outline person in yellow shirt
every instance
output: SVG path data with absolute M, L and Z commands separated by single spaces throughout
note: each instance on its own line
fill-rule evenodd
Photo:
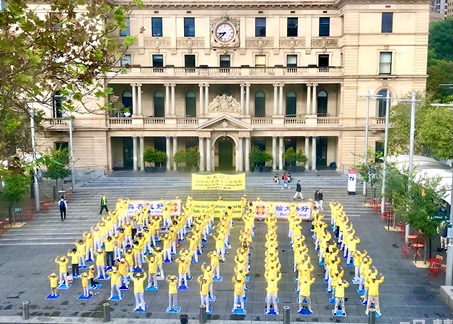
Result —
M 55 274 L 57 273 L 52 273 L 52 274 L 48 276 L 48 277 L 50 284 L 50 288 L 51 292 L 50 297 L 57 297 L 57 293 L 58 279 L 58 275 Z
M 167 309 L 168 312 L 175 312 L 178 306 L 177 305 L 177 290 L 178 278 L 174 275 L 171 275 L 167 276 L 166 280 L 168 284 L 169 294 L 169 305 Z
M 86 272 L 84 272 L 81 277 L 81 283 L 83 291 L 83 297 L 89 297 L 90 295 L 89 286 L 89 282 L 88 273 Z
M 104 249 L 106 254 L 106 263 L 107 267 L 113 267 L 114 263 L 114 256 L 115 240 L 110 236 L 108 236 L 106 240 L 103 240 L 105 247 Z
M 148 283 L 147 288 L 153 288 L 157 290 L 158 289 L 157 280 L 157 260 L 156 256 L 152 255 L 151 255 L 147 258 L 148 270 Z
M 359 284 L 360 278 L 360 266 L 363 258 L 367 256 L 367 252 L 365 249 L 363 253 L 362 251 L 357 250 L 351 254 L 353 254 L 353 262 L 355 269 L 355 273 L 353 281 L 354 284 Z
M 163 243 L 163 249 L 164 253 L 163 256 L 164 262 L 170 262 L 172 261 L 171 254 L 171 235 L 167 233 L 162 237 Z
M 207 311 L 210 307 L 209 306 L 209 300 L 208 296 L 209 292 L 209 284 L 207 279 L 202 275 L 200 275 L 197 279 L 197 281 L 200 286 L 200 297 L 201 305 L 205 305 Z
M 380 275 L 380 279 L 378 281 L 376 275 L 373 274 L 367 281 L 368 289 L 368 295 L 367 302 L 366 315 L 368 315 L 372 303 L 374 303 L 374 307 L 376 310 L 377 315 L 380 317 L 381 315 L 379 301 L 379 285 L 384 282 L 384 277 L 381 273 Z
M 184 256 L 179 256 L 175 261 L 178 265 L 178 289 L 183 289 L 187 288 L 187 264 Z
M 356 250 L 357 248 L 357 244 L 360 243 L 360 238 L 356 237 L 358 236 L 349 237 L 349 238 L 347 242 L 347 247 L 348 251 L 347 256 L 347 264 L 351 264 L 351 259 L 353 254 Z
M 130 277 L 134 285 L 134 293 L 136 304 L 134 310 L 135 311 L 141 311 L 139 310 L 145 311 L 146 308 L 144 298 L 144 283 L 147 277 L 147 276 L 146 272 L 141 273 L 141 272 L 136 273 L 135 276 L 131 271 L 130 276 Z
M 277 299 L 278 297 L 278 283 L 281 279 L 282 275 L 281 276 L 281 272 L 277 271 L 279 272 L 273 273 L 272 272 L 266 277 L 267 285 L 266 291 L 267 293 L 266 301 L 267 303 L 266 314 L 270 314 L 271 309 L 269 308 L 272 302 L 274 313 L 279 314 Z
M 133 255 L 134 261 L 134 267 L 138 268 L 142 268 L 142 264 L 141 262 L 142 258 L 141 257 L 141 249 L 140 242 L 136 240 L 134 240 L 132 246 Z
M 122 298 L 122 296 L 119 287 L 120 289 L 120 281 L 121 276 L 116 267 L 114 266 L 111 271 L 107 271 L 107 274 L 109 274 L 111 281 L 111 293 L 109 299 L 111 299 L 114 297 L 114 293 L 115 289 L 117 291 L 119 300 L 123 299 Z
M 370 266 L 372 265 L 372 258 L 369 256 L 365 256 L 367 257 L 363 257 L 360 266 L 360 278 L 359 287 L 358 289 L 361 293 L 363 290 L 363 286 L 365 282 L 365 275 L 369 273 Z
M 60 285 L 64 284 L 65 286 L 69 287 L 68 283 L 67 272 L 67 266 L 68 260 L 65 256 L 59 257 L 58 256 L 55 258 L 55 262 L 59 265 L 59 272 L 60 282 L 59 280 Z
M 206 263 L 203 263 L 201 266 L 201 271 L 203 272 L 203 276 L 208 280 L 209 286 L 209 298 L 214 299 L 213 290 L 213 274 L 214 270 L 210 265 L 206 265 Z
M 85 241 L 81 239 L 75 242 L 76 247 L 78 256 L 79 258 L 79 265 L 84 268 L 86 267 L 85 261 L 86 255 L 86 245 Z
M 345 298 L 345 288 L 349 288 L 349 283 L 343 280 L 339 280 L 335 282 L 332 285 L 335 290 L 335 304 L 333 312 L 333 316 L 337 315 L 338 309 L 341 308 L 342 314 L 344 316 L 346 315 L 345 302 L 344 304 Z
M 311 305 L 311 300 L 310 295 L 311 285 L 314 283 L 315 279 L 314 277 L 309 278 L 311 279 L 305 278 L 302 282 L 298 282 L 299 286 L 299 312 L 301 312 L 304 306 L 304 299 L 306 302 L 306 306 L 309 311 L 312 312 Z
M 158 275 L 160 279 L 164 279 L 165 277 L 163 268 L 162 264 L 163 260 L 163 256 L 164 252 L 162 248 L 161 247 L 157 247 L 153 249 L 152 248 L 151 253 L 156 257 L 157 261 L 157 265 L 159 272 L 158 270 Z
M 107 279 L 104 267 L 105 265 L 105 253 L 103 249 L 98 249 L 98 250 L 94 252 L 94 253 L 96 257 L 96 264 L 98 276 L 97 278 L 103 280 Z
M 233 301 L 234 305 L 233 308 L 233 312 L 239 307 L 245 311 L 244 299 L 245 291 L 245 287 L 246 277 L 242 275 L 238 274 L 235 274 L 232 279 L 232 281 L 234 285 L 234 296 Z
M 94 256 L 93 251 L 94 244 L 93 233 L 89 232 L 84 232 L 82 235 L 83 239 L 85 242 L 86 250 L 85 261 L 89 261 L 90 262 L 94 260 Z
M 90 281 L 90 288 L 93 289 L 100 289 L 96 287 L 99 285 L 99 282 L 95 281 L 95 267 L 94 265 L 90 265 L 88 269 L 88 277 Z
M 74 249 L 68 251 L 67 256 L 71 258 L 72 272 L 72 277 L 75 278 L 76 278 L 80 276 L 79 269 L 79 255 L 76 248 L 72 248 Z
M 220 256 L 217 251 L 212 251 L 207 254 L 207 255 L 210 259 L 211 262 L 210 263 L 211 267 L 215 269 L 215 275 L 213 279 L 219 281 L 221 280 L 220 271 Z
M 120 275 L 120 286 L 125 288 L 128 289 L 129 282 L 128 281 L 128 275 L 129 269 L 128 264 L 124 258 L 119 259 L 119 262 L 116 262 L 115 265 L 117 268 Z

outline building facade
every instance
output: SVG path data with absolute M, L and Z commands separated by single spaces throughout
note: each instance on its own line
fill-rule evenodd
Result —
M 392 104 L 412 91 L 425 91 L 430 1 L 401 1 L 377 2 L 344 0 L 336 1 L 280 1 L 195 0 L 191 1 L 145 1 L 145 7 L 131 11 L 126 30 L 119 31 L 114 37 L 137 36 L 138 40 L 121 60 L 121 65 L 107 76 L 105 83 L 114 90 L 110 99 L 115 109 L 110 113 L 79 114 L 73 121 L 73 134 L 75 166 L 77 170 L 144 170 L 143 155 L 147 147 L 167 152 L 166 170 L 175 170 L 174 152 L 197 146 L 200 156 L 199 171 L 208 172 L 218 170 L 250 171 L 249 153 L 255 145 L 271 153 L 274 160 L 267 162 L 268 169 L 281 170 L 286 166 L 281 154 L 290 147 L 303 151 L 309 160 L 304 166 L 310 170 L 326 168 L 334 162 L 341 171 L 355 165 L 365 151 L 366 95 L 370 90 L 369 111 L 369 146 L 380 151 L 385 123 L 386 96 L 390 96 Z M 68 122 L 58 109 L 59 101 L 55 99 L 45 123 L 45 136 L 39 140 L 43 149 L 68 143 Z

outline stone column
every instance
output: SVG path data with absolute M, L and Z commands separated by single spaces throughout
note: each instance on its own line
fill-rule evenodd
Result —
M 273 136 L 275 137 L 272 137 L 272 158 L 273 156 L 272 163 L 272 170 L 275 171 L 277 170 L 277 137 Z
M 304 154 L 307 158 L 307 160 L 305 164 L 305 167 L 308 172 L 310 164 L 310 160 L 309 145 L 310 145 L 309 142 L 310 137 L 307 137 L 306 135 L 305 139 Z
M 137 112 L 137 105 L 136 88 L 136 84 L 134 83 L 131 84 L 132 100 L 132 110 L 131 112 L 134 116 Z
M 137 161 L 138 163 L 137 141 L 137 137 L 135 136 L 133 136 L 133 171 L 137 171 L 138 170 Z
M 245 140 L 245 170 L 246 172 L 250 172 L 250 161 L 249 157 L 251 149 L 251 139 L 250 137 L 246 137 Z
M 274 98 L 273 112 L 273 116 L 278 115 L 278 83 L 275 83 L 273 84 L 274 88 Z
M 313 90 L 312 105 L 311 109 L 312 113 L 312 115 L 316 115 L 317 113 L 317 85 L 315 82 L 313 85 L 312 83 Z
M 209 84 L 205 84 L 205 105 L 204 114 L 206 115 L 208 114 L 209 100 Z
M 246 98 L 245 100 L 246 110 L 245 114 L 246 116 L 250 116 L 250 84 L 246 84 Z
M 139 139 L 140 148 L 139 151 L 139 159 L 140 171 L 144 172 L 145 170 L 144 153 L 144 138 L 142 135 Z
M 108 134 L 107 136 L 107 171 L 112 171 L 114 166 L 113 165 L 113 160 L 112 143 L 112 136 L 111 138 Z
M 279 84 L 280 88 L 279 97 L 279 115 L 284 115 L 283 112 L 283 90 L 284 84 Z
M 206 164 L 205 160 L 205 155 L 206 149 L 205 142 L 203 137 L 199 137 L 199 146 L 200 160 L 200 164 L 199 168 L 200 172 L 204 172 L 205 170 L 205 164 Z
M 312 137 L 312 170 L 315 171 L 316 169 L 316 137 Z
M 240 86 L 240 102 L 241 108 L 241 112 L 244 116 L 246 113 L 245 114 L 244 98 L 244 88 L 245 84 L 243 83 L 241 83 Z
M 244 159 L 243 152 L 244 154 L 243 142 L 244 138 L 240 137 L 239 139 L 238 150 L 238 164 L 237 168 L 239 172 L 243 172 L 243 163 Z
M 170 84 L 165 84 L 165 116 L 171 115 L 170 114 Z
M 177 137 L 175 137 L 177 136 L 173 137 L 173 157 L 177 151 Z M 173 170 L 176 171 L 177 171 L 177 163 L 173 161 Z
M 136 88 L 137 94 L 137 111 L 136 115 L 143 116 L 142 103 L 142 92 L 141 87 L 142 89 L 142 84 L 137 84 L 137 90 Z
M 307 93 L 306 110 L 306 114 L 309 115 L 311 114 L 311 84 L 309 83 L 307 83 Z
M 284 141 L 284 137 L 279 137 L 279 170 L 283 170 L 283 159 Z
M 207 172 L 211 172 L 212 170 L 211 164 L 212 162 L 211 145 L 211 138 L 209 137 L 207 138 L 206 139 L 206 170 Z
M 166 169 L 167 171 L 171 171 L 171 160 L 173 159 L 171 155 L 171 139 L 170 137 L 166 137 L 166 156 L 167 154 Z
M 199 84 L 199 114 L 200 116 L 204 116 L 204 97 L 203 88 L 203 84 Z
M 175 94 L 175 90 L 176 84 L 171 84 L 171 115 L 174 116 L 176 115 L 176 109 Z

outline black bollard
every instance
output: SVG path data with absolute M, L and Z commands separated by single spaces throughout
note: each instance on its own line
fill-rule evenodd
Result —
M 109 322 L 110 320 L 110 304 L 107 302 L 103 304 L 103 322 Z
M 22 304 L 22 320 L 29 320 L 29 301 L 23 301 Z
M 199 323 L 201 324 L 205 324 L 207 321 L 206 308 L 206 304 L 205 306 L 204 304 L 199 306 Z
M 283 309 L 283 324 L 290 324 L 290 307 L 288 306 L 284 306 Z
M 372 307 L 372 308 L 369 309 L 369 317 L 368 324 L 375 324 L 376 322 L 376 309 Z

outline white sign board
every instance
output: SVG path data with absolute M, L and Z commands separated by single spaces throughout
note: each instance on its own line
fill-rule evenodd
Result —
M 348 174 L 348 189 L 347 189 L 349 194 L 355 194 L 356 192 L 357 173 L 356 169 L 349 169 Z

